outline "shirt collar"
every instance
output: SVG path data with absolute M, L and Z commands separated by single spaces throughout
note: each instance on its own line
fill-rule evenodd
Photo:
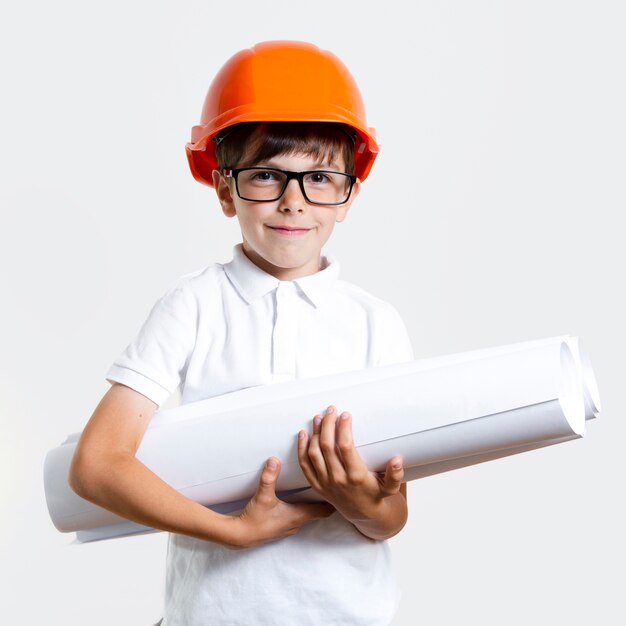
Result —
M 294 281 L 313 305 L 318 309 L 330 295 L 338 279 L 340 268 L 339 262 L 333 257 L 328 255 L 322 257 L 322 269 L 316 273 L 297 279 Z
M 233 250 L 233 260 L 223 266 L 227 276 L 242 298 L 249 304 L 277 288 L 281 281 L 260 269 L 244 253 L 242 244 L 237 244 Z M 338 278 L 340 268 L 338 260 L 331 256 L 322 256 L 322 269 L 314 274 L 293 280 L 299 289 L 315 307 L 319 307 L 329 295 Z

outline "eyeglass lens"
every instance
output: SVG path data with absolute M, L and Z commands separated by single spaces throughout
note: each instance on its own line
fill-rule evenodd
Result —
M 277 200 L 282 194 L 286 186 L 287 176 L 283 171 L 269 169 L 243 169 L 239 171 L 237 181 L 239 194 L 242 198 L 253 201 L 270 201 Z M 350 176 L 341 173 L 321 171 L 313 171 L 304 173 L 302 180 L 305 198 L 312 203 L 327 204 L 338 204 L 346 201 L 349 196 L 351 185 Z

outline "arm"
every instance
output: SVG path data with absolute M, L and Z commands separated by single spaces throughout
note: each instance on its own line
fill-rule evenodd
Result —
M 169 486 L 137 459 L 135 455 L 157 405 L 146 397 L 123 385 L 114 384 L 104 396 L 84 430 L 76 448 L 69 472 L 69 484 L 77 494 L 125 518 L 154 528 L 183 534 L 235 548 L 248 547 L 296 533 L 303 524 L 330 514 L 333 508 L 328 505 L 310 504 L 287 504 L 275 497 L 275 486 L 280 470 L 279 459 L 270 459 L 264 467 L 257 492 L 240 516 L 221 515 L 185 497 Z
M 406 483 L 401 483 L 404 476 L 401 457 L 394 457 L 388 462 L 383 476 L 370 472 L 355 448 L 352 437 L 351 416 L 345 412 L 339 415 L 334 407 L 329 407 L 324 416 L 315 416 L 312 437 L 301 430 L 298 436 L 298 455 L 301 468 L 311 486 L 329 502 L 366 537 L 379 540 L 390 538 L 399 532 L 406 523 L 408 515 L 406 496 Z

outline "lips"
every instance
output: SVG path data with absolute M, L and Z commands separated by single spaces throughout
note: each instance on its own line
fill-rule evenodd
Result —
M 279 225 L 275 226 L 268 226 L 268 227 L 279 234 L 287 236 L 294 236 L 303 235 L 307 233 L 311 230 L 310 228 Z

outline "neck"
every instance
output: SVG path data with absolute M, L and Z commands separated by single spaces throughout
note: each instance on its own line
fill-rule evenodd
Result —
M 243 248 L 244 253 L 249 260 L 262 270 L 281 281 L 289 281 L 311 275 L 321 271 L 324 267 L 321 257 L 309 260 L 302 265 L 285 267 L 274 264 L 257 254 L 252 250 L 248 249 L 244 241 Z

